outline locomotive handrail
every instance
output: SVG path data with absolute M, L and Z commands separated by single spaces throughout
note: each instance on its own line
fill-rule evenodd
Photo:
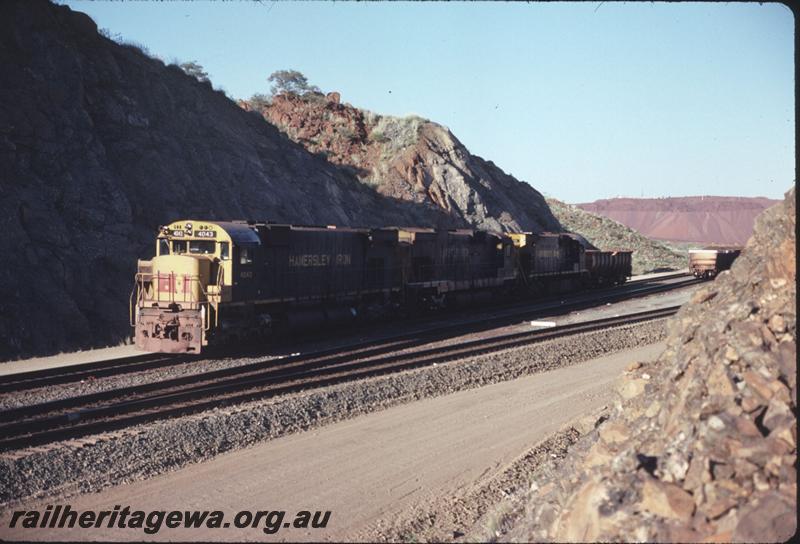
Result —
M 203 331 L 207 333 L 210 329 L 210 305 L 209 301 L 204 301 L 199 303 L 200 310 L 201 314 L 201 319 L 203 323 Z M 205 313 L 203 313 L 203 307 L 204 303 L 207 309 Z
M 130 326 L 134 327 L 136 325 L 134 317 L 134 303 L 138 308 L 139 296 L 139 286 L 137 281 L 135 281 L 134 286 L 129 297 L 129 322 Z M 136 293 L 136 301 L 134 301 L 134 293 Z
M 221 293 L 224 277 L 224 265 L 223 267 L 221 262 L 217 268 L 217 273 L 216 284 L 219 288 Z

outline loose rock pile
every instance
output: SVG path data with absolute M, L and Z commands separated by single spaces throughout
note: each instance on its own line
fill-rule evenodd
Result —
M 618 387 L 619 400 L 610 417 L 577 444 L 571 456 L 557 469 L 533 484 L 526 518 L 502 538 L 527 540 L 590 541 L 784 541 L 796 531 L 797 452 L 795 201 L 793 188 L 783 203 L 765 212 L 757 221 L 755 233 L 733 268 L 702 288 L 671 322 L 669 345 L 656 364 L 632 363 Z
M 687 196 L 679 197 L 641 198 L 618 197 L 576 205 L 582 209 L 608 218 L 628 226 L 649 237 L 685 243 L 744 246 L 752 234 L 755 218 L 766 209 L 779 203 L 780 200 L 761 197 L 723 196 Z
M 598 248 L 604 250 L 629 249 L 634 251 L 632 258 L 633 274 L 637 275 L 658 270 L 687 268 L 687 254 L 672 249 L 662 242 L 650 239 L 635 230 L 607 217 L 590 212 L 573 205 L 567 204 L 553 198 L 548 198 L 547 203 L 553 213 L 564 228 L 581 235 Z

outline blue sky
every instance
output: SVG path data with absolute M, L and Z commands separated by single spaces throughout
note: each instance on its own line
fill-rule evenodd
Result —
M 89 2 L 72 0 L 63 2 L 90 15 L 100 26 L 128 41 L 138 42 L 163 59 L 196 60 L 209 72 L 214 85 L 237 99 L 268 91 L 267 76 L 277 69 L 297 69 L 325 91 L 338 90 L 345 102 L 383 114 L 417 114 L 447 126 L 471 150 L 548 195 L 574 203 L 615 196 L 674 196 L 706 194 L 780 197 L 795 181 L 793 14 L 783 4 L 667 3 L 562 3 L 132 2 Z

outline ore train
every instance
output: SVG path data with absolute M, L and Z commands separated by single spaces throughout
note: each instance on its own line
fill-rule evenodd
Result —
M 697 278 L 708 279 L 712 279 L 721 272 L 730 268 L 734 260 L 738 257 L 741 252 L 741 248 L 737 247 L 709 247 L 702 249 L 697 249 L 689 250 L 689 268 L 691 273 Z
M 631 274 L 631 251 L 597 251 L 574 235 L 563 233 L 514 233 L 498 234 L 475 230 L 438 230 L 426 228 L 348 228 L 236 221 L 229 222 L 184 220 L 159 228 L 154 258 L 139 261 L 131 302 L 131 324 L 134 328 L 137 348 L 148 351 L 200 353 L 204 347 L 256 335 L 271 334 L 285 330 L 314 328 L 337 322 L 374 319 L 391 315 L 405 315 L 436 308 L 488 303 L 494 299 L 543 295 L 623 283 Z

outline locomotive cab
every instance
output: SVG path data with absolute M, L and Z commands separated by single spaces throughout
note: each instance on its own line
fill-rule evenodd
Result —
M 135 329 L 135 342 L 137 347 L 146 351 L 199 353 L 208 342 L 209 331 L 219 324 L 220 305 L 233 299 L 233 289 L 246 288 L 253 276 L 252 255 L 260 239 L 246 224 L 179 221 L 160 228 L 156 243 L 156 255 L 149 261 L 140 260 L 131 299 L 131 324 Z

